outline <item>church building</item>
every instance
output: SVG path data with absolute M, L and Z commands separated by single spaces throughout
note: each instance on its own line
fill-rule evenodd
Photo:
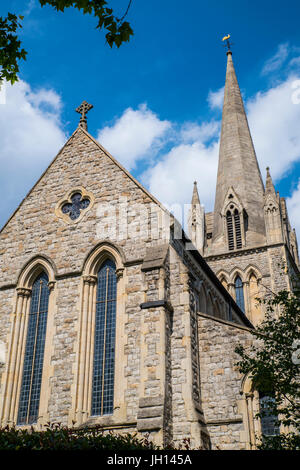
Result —
M 269 170 L 264 188 L 232 60 L 232 54 L 229 49 L 214 213 L 206 213 L 201 205 L 196 184 L 194 188 L 187 236 L 174 217 L 106 150 L 87 131 L 87 113 L 91 107 L 86 101 L 76 110 L 82 115 L 78 127 L 0 232 L 0 426 L 11 425 L 41 429 L 48 422 L 78 427 L 98 425 L 118 433 L 136 433 L 147 436 L 160 446 L 173 442 L 176 446 L 189 437 L 192 448 L 233 450 L 255 449 L 260 434 L 277 432 L 272 421 L 254 419 L 262 400 L 258 390 L 253 390 L 250 380 L 237 372 L 235 347 L 239 344 L 249 346 L 253 340 L 251 332 L 265 314 L 254 298 L 291 287 L 290 272 L 299 272 L 296 233 L 291 230 L 284 198 L 275 192 Z

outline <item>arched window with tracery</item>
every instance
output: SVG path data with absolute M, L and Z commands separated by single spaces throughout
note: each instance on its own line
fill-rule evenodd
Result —
M 254 387 L 249 375 L 243 379 L 241 393 L 243 400 L 241 404 L 240 403 L 245 428 L 246 446 L 246 450 L 253 450 L 257 449 L 257 445 L 261 443 L 265 437 L 275 436 L 280 434 L 280 424 L 278 418 L 276 407 L 273 406 L 274 402 L 274 398 L 261 392 Z
M 45 343 L 47 323 L 49 296 L 48 277 L 46 273 L 42 272 L 37 278 L 33 284 L 28 322 L 22 381 L 20 394 L 17 424 L 31 424 L 36 423 L 38 418 L 44 356 Z
M 237 276 L 235 280 L 235 296 L 237 305 L 238 305 L 243 312 L 245 312 L 244 292 L 243 287 L 243 283 L 240 277 L 241 276 Z
M 99 415 L 112 414 L 114 401 L 114 381 L 115 359 L 116 312 L 117 290 L 117 286 L 116 265 L 111 259 L 107 259 L 101 266 L 98 273 L 97 282 L 96 309 L 93 371 L 92 398 L 92 406 L 91 415 Z

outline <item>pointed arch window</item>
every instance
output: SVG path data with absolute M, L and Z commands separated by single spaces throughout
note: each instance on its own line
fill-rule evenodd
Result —
M 114 390 L 115 349 L 116 319 L 117 284 L 116 265 L 111 259 L 107 259 L 102 265 L 98 273 L 97 282 L 96 310 L 95 329 L 94 359 L 93 364 L 92 403 L 92 415 L 113 414 Z
M 274 409 L 274 397 L 266 394 L 253 387 L 253 383 L 248 374 L 248 376 L 244 378 L 241 393 L 243 397 L 242 411 L 244 424 L 246 433 L 246 450 L 256 450 L 258 444 L 261 444 L 265 437 L 280 435 L 280 424 L 276 410 L 276 406 Z
M 241 279 L 240 276 L 237 276 L 235 280 L 235 292 L 236 302 L 237 304 L 243 312 L 245 312 L 244 293 L 243 288 L 243 284 Z
M 27 333 L 23 371 L 18 413 L 17 424 L 21 425 L 36 423 L 38 418 L 44 355 L 48 310 L 49 296 L 49 288 L 48 284 L 49 280 L 47 274 L 43 272 L 37 278 L 33 284 L 27 331 Z

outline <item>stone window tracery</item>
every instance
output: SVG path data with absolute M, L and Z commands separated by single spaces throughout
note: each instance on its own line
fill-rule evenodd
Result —
M 57 217 L 63 220 L 68 224 L 76 223 L 80 222 L 87 212 L 93 207 L 95 200 L 93 194 L 82 187 L 77 187 L 68 192 L 57 204 L 55 209 L 55 213 Z
M 82 192 L 77 192 L 71 196 L 71 203 L 65 203 L 62 207 L 62 213 L 64 214 L 68 214 L 71 220 L 75 220 L 79 218 L 82 210 L 84 210 L 89 207 L 90 203 L 90 199 L 86 197 L 84 198 L 81 193 Z

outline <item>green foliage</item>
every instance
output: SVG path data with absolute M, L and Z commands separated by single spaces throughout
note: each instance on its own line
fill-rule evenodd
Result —
M 59 450 L 95 450 L 116 451 L 155 450 L 160 450 L 160 448 L 148 440 L 147 436 L 143 438 L 138 438 L 136 434 L 115 434 L 111 431 L 105 432 L 101 426 L 86 427 L 78 428 L 63 426 L 59 423 L 48 423 L 44 430 L 38 431 L 33 428 L 20 428 L 6 426 L 0 429 L 0 451 L 5 450 L 36 450 L 40 451 Z M 175 446 L 172 442 L 164 448 L 170 450 L 190 450 L 190 439 L 184 439 L 182 444 Z
M 97 450 L 118 451 L 141 450 L 154 450 L 158 449 L 155 445 L 146 438 L 140 439 L 131 434 L 117 435 L 110 432 L 104 433 L 103 429 L 99 426 L 94 427 L 76 428 L 68 428 L 57 423 L 53 424 L 49 423 L 43 431 L 37 431 L 32 428 L 26 429 L 11 427 L 0 428 L 0 451 L 6 450 Z
M 133 31 L 129 23 L 124 20 L 131 4 L 130 0 L 127 10 L 121 19 L 117 18 L 113 13 L 113 10 L 107 6 L 107 0 L 39 0 L 41 5 L 42 6 L 49 5 L 62 12 L 67 8 L 73 7 L 81 11 L 85 14 L 94 15 L 98 22 L 96 28 L 100 29 L 104 28 L 108 31 L 106 37 L 107 42 L 111 47 L 115 44 L 118 48 L 123 42 L 127 42 L 130 40 L 130 36 L 133 35 Z
M 15 33 L 19 27 L 22 27 L 20 21 L 23 20 L 23 16 L 18 16 L 9 12 L 6 18 L 0 17 L 0 82 L 4 79 L 13 83 L 18 80 L 17 75 L 19 71 L 18 61 L 22 59 L 25 60 L 27 52 L 21 48 L 21 42 Z
M 114 45 L 120 47 L 124 42 L 128 42 L 133 34 L 133 30 L 128 22 L 124 21 L 133 0 L 130 0 L 125 14 L 120 19 L 115 16 L 112 9 L 108 7 L 107 1 L 103 0 L 39 0 L 42 7 L 46 5 L 52 6 L 57 12 L 64 12 L 66 8 L 75 8 L 85 14 L 93 15 L 97 20 L 97 24 L 96 28 L 100 30 L 104 29 L 107 31 L 106 36 L 106 40 L 110 47 Z M 9 13 L 7 17 L 0 17 L 0 80 L 5 79 L 12 84 L 18 80 L 18 76 L 19 68 L 18 63 L 21 59 L 26 60 L 26 56 L 27 52 L 21 48 L 21 42 L 18 38 L 17 34 L 17 29 L 22 27 L 21 22 L 24 17 Z
M 249 375 L 253 383 L 253 388 L 272 398 L 268 404 L 271 414 L 278 417 L 279 424 L 285 427 L 286 432 L 276 436 L 263 436 L 259 449 L 270 449 L 285 450 L 300 449 L 300 371 L 299 360 L 295 360 L 295 349 L 300 343 L 300 288 L 296 286 L 294 292 L 282 291 L 268 299 L 260 302 L 266 305 L 267 312 L 265 319 L 252 334 L 259 340 L 248 351 L 241 345 L 235 349 L 241 358 L 237 364 L 241 373 Z M 262 417 L 265 412 L 261 411 L 256 417 Z

